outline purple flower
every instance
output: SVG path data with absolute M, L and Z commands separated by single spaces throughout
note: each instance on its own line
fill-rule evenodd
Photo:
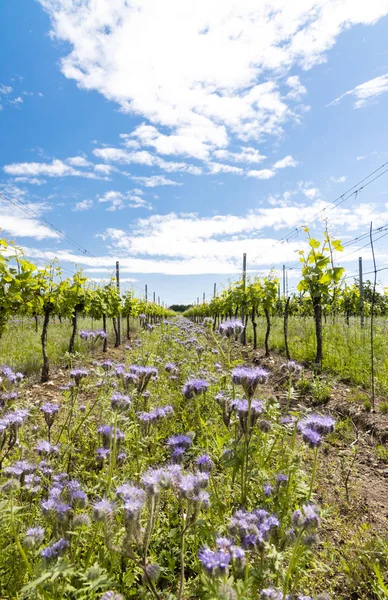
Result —
M 89 373 L 86 369 L 82 368 L 78 368 L 71 371 L 70 372 L 70 377 L 74 379 L 76 386 L 79 386 L 80 383 L 83 378 L 87 377 Z
M 276 481 L 279 486 L 288 482 L 288 477 L 285 475 L 280 473 L 280 474 L 277 475 L 276 480 Z
M 321 435 L 312 429 L 308 428 L 304 428 L 302 431 L 302 436 L 304 441 L 312 448 L 319 446 L 322 438 Z
M 315 414 L 310 414 L 299 422 L 298 427 L 299 431 L 303 433 L 306 429 L 314 431 L 322 435 L 328 434 L 334 431 L 335 421 L 332 417 L 328 416 L 321 415 Z
M 310 504 L 303 506 L 301 510 L 295 510 L 292 516 L 291 520 L 293 527 L 297 528 L 312 529 L 316 528 L 319 525 L 320 521 L 319 515 L 317 511 L 317 508 Z
M 182 389 L 182 392 L 186 399 L 191 399 L 194 397 L 206 392 L 209 387 L 209 383 L 202 379 L 191 379 L 186 382 Z
M 53 515 L 58 518 L 59 522 L 63 522 L 68 520 L 71 507 L 70 505 L 64 502 L 59 498 L 55 496 L 50 496 L 49 498 L 41 503 L 42 508 L 44 515 Z
M 93 505 L 93 517 L 95 521 L 104 521 L 108 518 L 114 515 L 115 507 L 113 503 L 106 499 L 102 499 Z
M 179 434 L 170 437 L 167 442 L 171 449 L 172 448 L 179 446 L 186 448 L 190 447 L 192 443 L 192 439 L 190 436 L 183 434 Z
M 261 591 L 260 599 L 263 600 L 288 600 L 290 596 L 284 596 L 283 592 L 280 591 L 273 588 L 266 588 Z
M 164 476 L 164 469 L 156 468 L 149 469 L 142 475 L 141 480 L 147 492 L 151 496 L 157 496 L 160 492 L 161 486 L 161 482 Z
M 300 375 L 302 371 L 302 366 L 292 360 L 290 360 L 280 366 L 280 372 L 282 373 L 292 375 Z
M 273 491 L 273 487 L 269 484 L 264 484 L 263 489 L 264 495 L 265 497 L 269 497 L 271 496 Z
M 59 446 L 55 445 L 53 445 L 47 441 L 43 440 L 37 442 L 36 449 L 37 453 L 42 456 L 48 456 L 54 454 L 58 454 L 59 452 Z
M 112 369 L 114 363 L 110 360 L 106 360 L 101 363 L 102 370 L 108 371 Z
M 69 546 L 69 542 L 63 538 L 61 538 L 56 542 L 41 551 L 41 555 L 45 560 L 49 560 L 53 559 L 57 557 Z
M 112 409 L 117 411 L 120 412 L 128 411 L 131 405 L 131 401 L 130 397 L 117 392 L 112 395 L 111 400 L 111 405 Z
M 109 456 L 110 453 L 110 449 L 108 448 L 98 448 L 97 451 L 97 459 L 101 461 L 102 461 L 106 460 Z
M 235 367 L 232 372 L 232 382 L 242 386 L 248 398 L 252 398 L 258 385 L 261 383 L 265 383 L 268 377 L 269 373 L 265 370 L 259 367 L 255 368 L 251 367 Z
M 229 552 L 221 551 L 217 552 L 213 551 L 206 547 L 204 547 L 199 551 L 198 556 L 199 560 L 202 564 L 208 574 L 212 576 L 222 574 L 226 572 L 228 568 L 231 558 Z
M 19 392 L 13 391 L 14 392 L 4 393 L 1 396 L 2 400 L 14 400 L 16 399 L 20 396 Z
M 102 595 L 100 600 L 125 600 L 123 596 L 120 594 L 114 591 L 107 591 Z
M 151 379 L 157 377 L 159 371 L 154 367 L 143 366 L 137 365 L 131 365 L 130 368 L 130 372 L 136 376 L 138 382 L 137 387 L 138 392 L 141 393 L 145 391 L 148 384 Z
M 67 491 L 71 502 L 73 506 L 84 507 L 86 506 L 88 501 L 86 493 L 81 489 L 80 483 L 76 480 L 71 480 L 67 485 Z
M 102 435 L 103 440 L 103 444 L 105 448 L 110 448 L 110 443 L 114 436 L 114 427 L 108 425 L 104 425 L 99 427 L 97 431 Z M 124 433 L 118 428 L 116 428 L 116 440 L 118 444 L 121 440 L 125 438 Z
M 5 476 L 19 478 L 17 479 L 22 480 L 24 475 L 30 474 L 35 472 L 37 468 L 37 465 L 31 464 L 24 460 L 19 460 L 21 461 L 17 461 L 11 465 L 4 468 L 3 472 Z
M 170 362 L 168 362 L 167 364 L 166 362 L 165 368 L 166 372 L 170 373 L 176 370 L 176 365 L 174 363 Z
M 40 410 L 44 413 L 44 417 L 47 425 L 50 429 L 52 425 L 56 416 L 59 411 L 59 405 L 57 404 L 47 402 L 40 407 Z
M 237 319 L 232 319 L 221 323 L 219 327 L 219 333 L 227 337 L 228 338 L 234 335 L 238 335 L 242 333 L 245 327 L 242 321 Z
M 41 545 L 44 539 L 45 531 L 42 527 L 34 527 L 27 530 L 24 538 L 23 545 L 29 549 L 31 549 L 37 546 Z
M 214 466 L 214 464 L 212 460 L 208 454 L 204 454 L 197 458 L 196 463 L 200 471 L 207 472 L 207 473 L 211 472 Z
M 6 427 L 8 427 L 13 431 L 17 431 L 22 425 L 26 419 L 29 415 L 28 410 L 24 409 L 17 409 L 8 413 L 1 419 L 0 424 Z

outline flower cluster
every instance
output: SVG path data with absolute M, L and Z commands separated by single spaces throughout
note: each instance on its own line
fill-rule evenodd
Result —
M 235 367 L 232 372 L 232 383 L 242 386 L 248 398 L 252 398 L 255 392 L 258 385 L 266 382 L 268 378 L 269 374 L 266 370 L 259 367 L 255 368 L 251 367 Z
M 225 337 L 229 338 L 235 335 L 239 335 L 243 332 L 245 327 L 242 321 L 237 319 L 232 319 L 221 323 L 219 327 L 219 333 Z
M 70 376 L 75 382 L 76 386 L 80 385 L 81 380 L 87 377 L 89 373 L 87 369 L 82 368 L 78 368 L 70 371 Z
M 90 341 L 91 340 L 106 339 L 107 335 L 105 331 L 103 330 L 97 330 L 95 331 L 91 330 L 80 330 L 79 333 L 80 338 L 84 340 Z
M 187 449 L 191 446 L 192 442 L 192 438 L 190 436 L 183 434 L 179 434 L 170 437 L 167 442 L 171 452 L 172 457 L 175 462 L 180 462 L 182 459 Z
M 0 369 L 0 373 L 7 379 L 8 383 L 12 384 L 16 384 L 21 382 L 24 378 L 24 376 L 22 373 L 18 372 L 15 373 L 11 367 L 7 366 L 1 366 Z
M 315 414 L 310 414 L 298 423 L 298 429 L 301 433 L 304 441 L 311 447 L 315 447 L 320 445 L 322 438 L 322 436 L 330 433 L 334 431 L 335 421 L 332 417 Z
M 151 379 L 152 378 L 156 378 L 158 374 L 158 370 L 154 367 L 143 366 L 139 365 L 130 365 L 130 373 L 136 376 L 137 380 L 137 390 L 140 394 L 145 391 Z
M 243 548 L 248 549 L 261 548 L 269 538 L 271 531 L 279 526 L 279 519 L 274 515 L 270 515 L 265 509 L 256 509 L 251 512 L 240 508 L 233 516 L 230 521 L 229 528 L 230 534 L 238 538 Z
M 202 379 L 189 379 L 185 384 L 182 389 L 182 393 L 187 400 L 191 399 L 207 391 L 209 387 L 209 383 Z
M 248 432 L 256 423 L 259 416 L 263 411 L 264 406 L 262 401 L 258 400 L 251 400 L 249 408 L 249 401 L 244 399 L 242 400 L 235 400 L 231 402 L 231 408 L 236 411 L 239 418 L 239 422 L 241 430 L 244 434 Z M 248 416 L 250 412 L 250 422 L 248 425 Z
M 235 567 L 237 571 L 241 571 L 245 564 L 245 553 L 244 549 L 234 544 L 233 539 L 218 537 L 220 538 L 216 538 L 216 550 L 211 550 L 207 547 L 202 548 L 198 553 L 198 557 L 208 575 L 214 577 L 225 575 L 227 575 L 230 563 Z

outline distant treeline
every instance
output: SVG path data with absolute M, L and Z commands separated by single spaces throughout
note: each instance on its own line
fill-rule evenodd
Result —
M 193 305 L 172 305 L 168 308 L 171 310 L 180 313 L 182 313 L 189 309 Z

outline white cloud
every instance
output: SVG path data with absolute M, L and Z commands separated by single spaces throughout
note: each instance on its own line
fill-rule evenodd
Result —
M 290 154 L 282 159 L 277 161 L 273 166 L 274 169 L 280 169 L 288 167 L 295 167 L 298 165 L 298 161 L 296 161 Z
M 178 186 L 183 184 L 167 178 L 163 176 L 152 176 L 148 177 L 138 176 L 133 176 L 132 179 L 147 187 L 168 186 L 166 185 Z
M 286 97 L 295 100 L 300 100 L 307 92 L 306 88 L 301 84 L 299 76 L 289 76 L 286 81 L 287 86 L 291 88 Z
M 290 202 L 290 196 L 298 194 L 298 189 L 288 193 L 285 203 L 253 210 L 242 216 L 232 214 L 201 217 L 195 214 L 178 214 L 154 215 L 136 220 L 129 229 L 109 228 L 100 236 L 107 246 L 107 253 L 96 258 L 74 254 L 66 250 L 61 251 L 29 249 L 35 257 L 48 260 L 57 256 L 60 260 L 81 264 L 100 273 L 102 264 L 110 266 L 119 258 L 121 273 L 161 273 L 174 275 L 215 273 L 224 274 L 241 272 L 241 255 L 246 252 L 252 261 L 257 257 L 255 264 L 259 267 L 297 262 L 296 251 L 308 247 L 303 234 L 299 238 L 291 239 L 285 244 L 279 244 L 273 231 L 289 231 L 312 219 L 330 204 L 321 200 L 306 203 Z M 386 223 L 388 219 L 388 211 L 369 203 L 342 206 L 321 214 L 322 224 L 327 216 L 331 230 L 338 228 L 343 238 L 346 233 L 368 225 L 372 220 L 377 227 Z M 353 251 L 351 245 L 346 253 Z
M 0 185 L 0 215 L 1 229 L 11 236 L 17 238 L 28 237 L 40 240 L 49 238 L 53 239 L 60 239 L 60 235 L 39 221 L 39 218 L 45 214 L 51 208 L 46 202 L 29 202 L 27 198 L 24 190 L 13 185 Z
M 254 177 L 260 179 L 268 179 L 272 178 L 275 174 L 275 171 L 274 171 L 270 169 L 262 169 L 260 170 L 252 170 L 248 171 L 247 175 L 250 177 Z
M 353 96 L 355 99 L 354 108 L 360 108 L 366 105 L 371 100 L 387 92 L 388 92 L 388 72 L 387 74 L 374 78 L 359 85 L 341 95 L 329 104 L 329 106 L 339 103 L 345 96 Z
M 103 164 L 98 164 L 94 165 L 94 171 L 98 173 L 99 174 L 105 175 L 109 175 L 113 172 L 118 170 L 117 169 L 111 165 Z
M 24 103 L 22 96 L 19 96 L 14 99 L 10 100 L 9 99 L 9 103 L 17 107 Z
M 213 153 L 216 158 L 233 162 L 258 163 L 263 161 L 267 156 L 262 155 L 259 150 L 251 147 L 241 147 L 239 152 L 233 152 L 226 150 L 217 150 Z
M 15 177 L 12 181 L 19 183 L 27 183 L 35 185 L 41 185 L 46 183 L 46 180 L 42 179 L 43 178 L 27 177 L 22 176 L 20 177 Z
M 85 211 L 90 209 L 93 205 L 93 201 L 89 199 L 84 199 L 84 200 L 77 202 L 73 210 L 76 211 Z
M 142 190 L 135 189 L 125 193 L 117 191 L 111 190 L 107 192 L 103 195 L 98 197 L 98 203 L 109 203 L 108 211 L 113 211 L 128 208 L 145 208 L 151 211 L 152 205 L 142 197 L 143 193 Z
M 178 162 L 168 161 L 145 150 L 128 151 L 121 148 L 111 147 L 93 149 L 94 155 L 107 161 L 117 162 L 123 164 L 138 164 L 148 166 L 155 166 L 168 172 L 186 172 L 190 174 L 197 175 L 201 174 L 202 170 L 200 167 L 183 162 Z
M 71 51 L 62 59 L 61 70 L 67 78 L 74 79 L 81 88 L 95 90 L 119 105 L 122 111 L 142 116 L 151 124 L 149 130 L 139 129 L 135 140 L 155 148 L 158 154 L 185 155 L 208 161 L 211 151 L 227 148 L 231 140 L 236 137 L 244 141 L 281 134 L 285 123 L 296 116 L 299 109 L 294 102 L 304 94 L 304 87 L 296 75 L 291 75 L 297 68 L 308 69 L 326 60 L 326 55 L 342 32 L 358 24 L 370 25 L 388 13 L 388 0 L 371 0 L 367 3 L 350 0 L 298 0 L 294 2 L 247 0 L 188 0 L 184 3 L 180 0 L 131 0 L 39 0 L 51 17 L 52 36 L 70 43 Z
M 99 179 L 100 177 L 93 172 L 83 171 L 79 171 L 72 166 L 67 164 L 61 160 L 55 159 L 50 163 L 39 163 L 35 162 L 25 163 L 12 163 L 3 167 L 4 172 L 9 175 L 29 178 L 31 184 L 32 178 L 42 176 L 53 177 L 76 176 L 92 179 Z
M 209 163 L 209 169 L 212 174 L 224 173 L 243 174 L 244 172 L 242 168 L 225 164 L 217 163 Z
M 14 89 L 10 86 L 5 85 L 0 83 L 0 94 L 6 95 L 12 92 L 13 90 Z
M 335 183 L 344 183 L 346 180 L 346 176 L 342 176 L 336 177 L 332 176 L 328 179 L 332 182 Z
M 91 166 L 91 163 L 82 156 L 74 156 L 76 157 L 71 157 L 65 160 L 71 165 L 77 167 L 87 167 Z

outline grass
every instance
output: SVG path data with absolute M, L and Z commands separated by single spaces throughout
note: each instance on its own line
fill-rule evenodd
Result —
M 10 366 L 16 371 L 22 372 L 27 376 L 39 371 L 42 365 L 41 336 L 42 321 L 39 322 L 37 333 L 35 327 L 35 321 L 29 318 L 21 318 L 9 322 L 7 329 L 0 340 L 0 365 L 5 364 Z M 47 349 L 51 366 L 64 364 L 71 334 L 71 323 L 64 318 L 60 324 L 58 318 L 54 318 L 50 323 L 48 332 Z M 101 329 L 101 323 L 94 321 L 90 318 L 80 318 L 79 323 L 79 329 Z M 87 349 L 87 343 L 76 336 L 75 345 L 75 351 L 84 354 Z M 113 327 L 108 321 L 108 337 L 113 337 Z
M 0 598 L 101 600 L 104 591 L 112 589 L 128 598 L 177 600 L 177 590 L 183 585 L 182 600 L 259 599 L 261 589 L 269 587 L 311 595 L 316 600 L 321 591 L 339 599 L 382 600 L 372 565 L 379 559 L 384 578 L 388 564 L 385 542 L 364 525 L 364 508 L 357 499 L 352 477 L 347 495 L 337 449 L 347 452 L 356 435 L 350 419 L 340 421 L 319 450 L 307 446 L 295 426 L 282 424 L 282 410 L 275 397 L 257 389 L 263 410 L 256 425 L 249 429 L 247 412 L 237 415 L 235 407 L 226 421 L 224 409 L 232 407 L 231 399 L 244 397 L 243 387 L 231 379 L 233 366 L 243 363 L 241 345 L 232 343 L 232 360 L 228 358 L 229 342 L 203 328 L 175 321 L 171 326 L 160 325 L 153 331 L 138 331 L 138 339 L 122 356 L 112 351 L 129 372 L 132 364 L 156 367 L 159 375 L 148 380 L 147 395 L 137 381 L 128 391 L 119 364 L 117 378 L 114 370 L 94 363 L 80 386 L 59 392 L 57 378 L 50 392 L 61 408 L 50 429 L 41 409 L 44 399 L 38 386 L 33 395 L 23 393 L 28 382 L 20 384 L 19 397 L 0 410 L 0 414 L 28 405 L 31 414 L 19 431 L 17 445 L 11 435 L 6 440 L 3 467 L 12 467 L 18 461 L 39 462 L 37 443 L 49 437 L 60 448 L 45 458 L 34 472 L 34 493 L 29 492 L 27 476 L 16 482 L 0 475 Z M 208 577 L 198 559 L 198 550 L 204 546 L 215 547 L 215 536 L 228 536 L 231 519 L 243 505 L 250 511 L 261 507 L 278 516 L 279 524 L 263 546 L 247 549 L 245 569 L 232 562 L 227 576 Z M 115 491 L 120 484 L 136 483 L 141 489 L 145 486 L 143 476 L 156 467 L 167 473 L 172 460 L 167 439 L 183 433 L 191 440 L 180 463 L 188 485 L 197 469 L 197 458 L 205 453 L 211 457 L 213 468 L 210 473 L 203 503 L 188 494 L 179 477 L 172 486 L 147 487 L 147 496 L 140 513 L 124 512 L 121 500 Z M 24 371 L 25 364 L 40 366 L 40 341 L 32 323 L 19 323 L 0 342 L 0 360 Z M 42 505 L 57 488 L 52 485 L 55 476 L 59 480 L 76 479 L 88 498 L 88 504 L 74 500 L 65 482 L 59 499 L 69 504 L 65 520 L 52 509 L 43 511 Z M 288 536 L 294 512 L 311 500 L 321 505 L 321 524 L 316 539 L 314 522 L 304 529 L 296 522 L 297 537 Z M 54 323 L 49 331 L 49 350 L 52 363 L 62 364 L 70 333 L 69 323 Z M 308 382 L 309 392 L 321 403 L 331 394 L 330 376 L 325 382 L 314 378 Z M 193 377 L 207 380 L 209 391 L 190 398 L 182 395 L 182 386 Z M 142 412 L 168 405 L 172 405 L 175 415 L 150 423 L 139 418 Z M 64 553 L 56 560 L 42 560 L 42 547 L 50 546 L 60 538 L 68 542 Z M 45 529 L 43 545 L 27 546 L 25 539 L 27 529 L 36 525 Z M 130 408 L 116 413 L 110 399 L 119 392 L 131 395 Z M 114 513 L 100 519 L 95 508 L 103 497 L 114 501 Z M 161 571 L 153 584 L 146 576 L 148 566 Z M 115 434 L 104 441 L 100 427 L 107 424 Z M 167 361 L 177 365 L 172 373 L 165 371 Z M 91 321 L 82 321 L 79 327 L 91 329 Z M 264 491 L 264 483 L 273 486 L 268 496 Z M 116 431 L 124 432 L 125 437 L 116 439 Z M 101 444 L 107 454 L 101 459 Z M 117 460 L 123 450 L 127 457 Z M 78 350 L 85 350 L 78 339 Z M 214 400 L 221 391 L 221 400 Z
M 370 334 L 369 322 L 362 329 L 358 319 L 351 317 L 349 326 L 343 317 L 337 316 L 334 323 L 330 317 L 323 326 L 323 369 L 337 375 L 344 381 L 369 389 L 371 382 Z M 298 317 L 294 316 L 289 318 L 289 345 L 291 358 L 300 361 L 313 362 L 316 350 L 314 324 L 313 319 L 309 317 Z M 375 358 L 376 388 L 377 394 L 388 395 L 388 319 L 380 318 L 376 321 L 374 340 Z M 272 320 L 272 325 L 269 344 L 272 349 L 284 352 L 285 348 L 283 330 L 283 318 L 275 316 Z M 265 327 L 264 318 L 259 318 L 258 323 L 258 347 L 264 347 Z M 252 342 L 252 328 L 248 326 L 248 341 Z

